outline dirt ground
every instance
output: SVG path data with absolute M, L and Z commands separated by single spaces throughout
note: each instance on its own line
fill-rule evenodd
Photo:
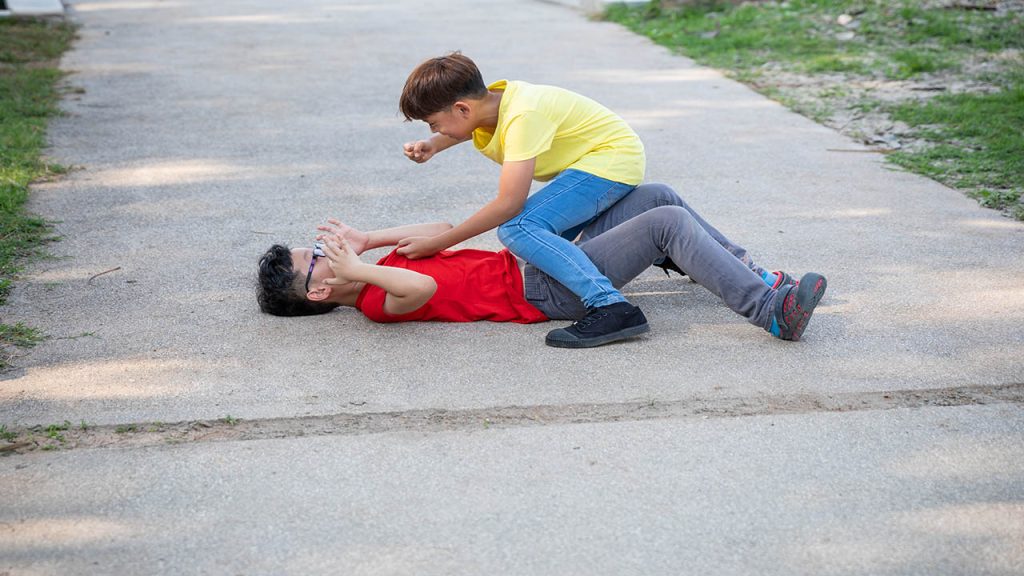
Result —
M 882 106 L 864 106 L 865 102 L 874 101 L 884 105 L 913 101 L 926 101 L 940 94 L 986 93 L 998 90 L 997 86 L 983 79 L 987 73 L 1010 66 L 1024 66 L 1024 55 L 1018 50 L 1007 50 L 993 57 L 968 61 L 959 70 L 934 73 L 903 80 L 858 77 L 847 74 L 800 74 L 769 66 L 761 81 L 755 87 L 776 89 L 802 113 L 811 116 L 846 136 L 882 151 L 915 150 L 928 145 L 917 137 L 908 125 L 891 118 Z
M 954 406 L 996 404 L 1024 404 L 1024 383 L 999 386 L 965 386 L 948 388 L 860 393 L 783 395 L 766 395 L 755 398 L 699 398 L 675 401 L 648 401 L 607 404 L 579 404 L 555 406 L 518 406 L 465 410 L 422 410 L 370 413 L 351 413 L 249 421 L 231 418 L 170 423 L 155 422 L 113 426 L 93 426 L 83 423 L 46 427 L 39 426 L 15 431 L 16 437 L 0 442 L 0 457 L 36 451 L 136 447 L 188 443 L 330 435 L 352 435 L 387 432 L 394 430 L 447 431 L 518 427 L 565 423 L 584 423 L 689 418 L 727 418 L 758 415 L 797 414 L 815 412 L 843 412 L 936 406 Z

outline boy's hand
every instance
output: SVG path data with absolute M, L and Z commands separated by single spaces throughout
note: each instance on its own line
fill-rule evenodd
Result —
M 405 143 L 403 147 L 405 155 L 410 159 L 418 163 L 423 163 L 427 161 L 434 155 L 436 151 L 432 142 L 428 140 L 421 140 L 421 141 Z
M 328 224 L 318 226 L 317 229 L 327 233 L 317 235 L 317 240 L 324 240 L 328 238 L 332 235 L 345 239 L 349 244 L 350 248 L 358 255 L 365 251 L 369 240 L 368 234 L 343 223 L 334 218 L 328 218 Z
M 332 279 L 326 279 L 325 283 L 332 285 L 344 284 L 355 280 L 352 276 L 356 268 L 363 264 L 350 245 L 344 238 L 336 235 L 330 235 L 325 238 L 323 250 L 329 261 L 329 266 L 336 276 Z
M 444 249 L 435 245 L 433 237 L 419 236 L 404 238 L 398 242 L 397 253 L 409 259 L 418 259 L 431 256 Z

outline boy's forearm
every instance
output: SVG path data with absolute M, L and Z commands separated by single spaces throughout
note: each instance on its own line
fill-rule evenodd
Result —
M 351 280 L 361 281 L 379 287 L 386 292 L 383 308 L 386 313 L 397 315 L 408 313 L 418 309 L 431 299 L 437 290 L 437 284 L 433 277 L 410 270 L 362 263 L 353 270 L 346 276 Z
M 439 133 L 434 135 L 429 139 L 434 149 L 435 154 L 440 152 L 446 149 L 466 141 L 470 138 L 462 139 L 455 139 Z
M 433 279 L 426 275 L 410 270 L 394 267 L 363 263 L 350 272 L 346 272 L 346 279 L 354 281 L 363 282 L 377 286 L 397 297 L 406 297 L 420 292 L 426 284 L 434 284 Z
M 445 249 L 493 229 L 507 221 L 519 213 L 523 207 L 506 202 L 499 198 L 489 203 L 462 223 L 448 230 L 435 235 L 434 240 L 439 249 Z
M 436 245 L 444 249 L 488 231 L 504 223 L 521 212 L 528 197 L 536 162 L 536 158 L 522 161 L 511 161 L 503 164 L 497 197 L 461 224 L 435 237 Z
M 435 236 L 443 233 L 452 228 L 452 224 L 445 222 L 431 223 L 415 224 L 371 231 L 367 233 L 368 240 L 366 249 L 371 249 L 396 245 L 398 241 L 411 236 Z

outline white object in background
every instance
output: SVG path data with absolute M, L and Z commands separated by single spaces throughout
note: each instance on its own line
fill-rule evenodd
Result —
M 11 15 L 18 16 L 33 16 L 64 15 L 64 6 L 60 0 L 5 0 L 8 11 Z

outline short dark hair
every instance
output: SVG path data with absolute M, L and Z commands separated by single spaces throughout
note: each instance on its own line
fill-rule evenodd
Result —
M 309 301 L 305 296 L 303 282 L 297 282 L 298 273 L 293 270 L 291 250 L 286 246 L 275 243 L 260 259 L 258 277 L 257 298 L 261 311 L 278 316 L 299 316 L 321 314 L 328 312 L 337 307 L 338 303 Z
M 454 52 L 444 56 L 430 59 L 422 63 L 409 75 L 402 92 L 400 100 L 400 110 L 407 120 L 423 120 L 433 114 L 449 108 L 457 101 L 467 98 L 480 99 L 487 95 L 487 88 L 477 67 L 473 61 L 459 52 Z

